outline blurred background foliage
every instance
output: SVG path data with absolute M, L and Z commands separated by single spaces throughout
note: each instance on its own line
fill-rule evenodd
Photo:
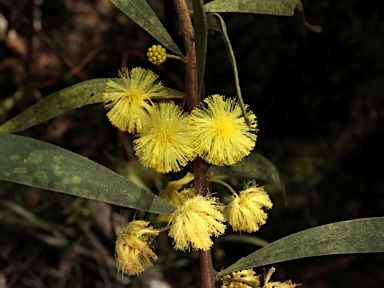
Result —
M 379 1 L 348 0 L 332 1 L 303 1 L 307 22 L 323 26 L 323 34 L 312 33 L 303 26 L 299 14 L 289 18 L 246 14 L 223 14 L 237 59 L 244 100 L 258 116 L 259 127 L 257 151 L 275 163 L 284 178 L 287 206 L 281 192 L 267 185 L 274 202 L 268 223 L 255 236 L 270 242 L 297 231 L 323 224 L 362 217 L 383 216 L 384 184 L 381 165 L 384 159 L 383 141 L 384 41 L 384 4 Z M 159 257 L 154 269 L 149 269 L 142 278 L 117 276 L 113 255 L 115 234 L 125 222 L 134 218 L 135 211 L 38 189 L 0 182 L 0 287 L 139 287 L 200 287 L 198 256 L 174 252 L 166 235 L 161 235 L 154 244 Z M 125 16 L 107 0 L 10 1 L 0 0 L 0 122 L 10 119 L 46 95 L 86 79 L 115 77 L 119 68 L 139 66 L 154 70 L 165 85 L 183 91 L 183 64 L 169 58 L 164 65 L 155 67 L 145 60 L 146 48 L 156 42 Z M 108 122 L 102 105 L 92 105 L 62 115 L 44 124 L 28 129 L 20 134 L 52 143 L 87 157 L 147 186 L 155 192 L 169 180 L 181 175 L 160 176 L 138 164 L 132 152 L 131 136 L 117 131 Z M 328 256 L 277 264 L 276 278 L 282 280 L 290 278 L 306 287 L 382 287 L 384 255 L 380 254 Z M 235 92 L 231 69 L 221 37 L 217 32 L 209 38 L 206 77 L 206 95 L 217 93 L 233 96 Z M 217 270 L 256 250 L 263 241 L 236 238 L 218 239 L 214 252 L 214 263 Z M 152 0 L 150 4 L 177 43 L 182 47 L 172 2 Z M 159 220 L 153 215 L 146 215 L 157 225 Z M 240 180 L 232 183 L 241 188 L 244 181 Z M 137 212 L 136 218 L 144 217 L 143 212 Z

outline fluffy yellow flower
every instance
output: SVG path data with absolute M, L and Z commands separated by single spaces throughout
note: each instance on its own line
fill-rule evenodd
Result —
M 210 238 L 212 235 L 216 237 L 223 234 L 226 227 L 223 223 L 225 220 L 221 212 L 222 204 L 218 202 L 218 198 L 209 197 L 205 197 L 198 195 L 189 199 L 174 212 L 169 223 L 170 225 L 169 235 L 174 239 L 175 249 L 180 250 L 190 250 L 190 246 L 194 250 L 209 250 L 213 243 Z
M 266 276 L 265 277 L 264 284 L 263 288 L 294 288 L 298 286 L 301 286 L 301 284 L 297 284 L 293 283 L 292 282 L 291 280 L 287 280 L 282 283 L 277 281 L 275 282 L 276 281 L 269 282 L 270 279 L 272 275 L 276 270 L 273 266 L 268 272 Z
M 160 197 L 170 203 L 177 207 L 181 206 L 185 201 L 195 195 L 195 190 L 192 188 L 186 188 L 182 189 L 186 185 L 194 180 L 194 174 L 188 172 L 184 177 L 178 180 L 168 182 L 167 186 L 159 192 L 159 197 Z
M 150 259 L 157 260 L 157 256 L 148 246 L 152 241 L 154 237 L 158 235 L 159 231 L 150 226 L 148 221 L 140 220 L 136 220 L 126 224 L 120 232 L 115 244 L 115 257 L 117 261 L 117 270 L 130 275 L 138 274 L 144 271 L 144 269 L 153 265 Z
M 193 110 L 190 116 L 189 126 L 190 128 L 190 138 L 193 142 L 198 154 L 209 163 L 220 166 L 229 165 L 233 165 L 244 158 L 254 149 L 257 136 L 255 135 L 257 125 L 256 116 L 250 111 L 247 113 L 251 122 L 251 127 L 248 127 L 243 117 L 241 108 L 234 99 L 226 99 L 222 96 L 216 94 L 204 99 L 206 106 L 200 106 Z
M 153 106 L 149 114 L 144 117 L 145 126 L 141 132 L 139 138 L 134 141 L 134 149 L 141 163 L 145 166 L 152 168 L 161 173 L 175 172 L 179 171 L 190 161 L 194 160 L 196 154 L 192 146 L 188 136 L 188 119 L 174 102 L 164 102 Z
M 226 209 L 226 213 L 227 219 L 234 231 L 245 231 L 251 233 L 259 230 L 261 225 L 264 225 L 268 216 L 263 207 L 267 209 L 271 209 L 273 205 L 268 195 L 265 191 L 263 187 L 258 187 L 255 182 L 250 182 L 244 190 L 240 192 L 240 195 L 233 196 L 232 201 L 228 205 Z
M 237 272 L 233 272 L 223 277 L 223 283 L 220 288 L 246 288 L 258 286 L 260 285 L 259 276 L 255 276 L 255 272 L 251 269 L 247 269 L 249 270 L 244 270 Z
M 170 181 L 166 187 L 159 192 L 159 197 L 160 197 L 173 205 L 177 207 L 181 206 L 187 199 L 191 198 L 197 194 L 194 188 L 182 188 L 189 183 L 194 180 L 194 175 L 188 172 L 184 177 L 178 180 L 174 181 Z M 171 216 L 165 215 L 161 215 L 161 219 L 167 223 L 171 218 Z
M 147 70 L 137 67 L 130 71 L 126 68 L 123 68 L 118 74 L 122 81 L 116 82 L 109 79 L 103 96 L 105 109 L 109 110 L 107 117 L 113 125 L 123 131 L 127 131 L 130 133 L 140 132 L 144 125 L 143 118 L 151 108 L 151 98 L 160 98 L 166 95 L 165 89 L 161 83 L 156 81 L 158 76 L 150 70 Z

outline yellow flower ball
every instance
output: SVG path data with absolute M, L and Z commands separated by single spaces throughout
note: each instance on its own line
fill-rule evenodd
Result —
M 272 275 L 276 270 L 274 267 L 271 267 L 268 272 L 266 276 L 265 276 L 263 288 L 294 288 L 298 286 L 301 286 L 301 284 L 297 284 L 293 283 L 292 282 L 291 280 L 287 280 L 282 283 L 282 282 L 275 281 L 269 282 Z
M 194 180 L 194 174 L 188 172 L 184 177 L 178 180 L 168 182 L 168 184 L 165 188 L 160 191 L 158 196 L 168 202 L 177 207 L 181 206 L 187 199 L 191 198 L 196 195 L 195 189 L 191 187 L 184 187 L 188 184 Z M 161 221 L 168 222 L 172 217 L 168 215 L 161 215 Z
M 148 221 L 140 220 L 136 220 L 126 224 L 120 232 L 115 244 L 115 257 L 117 261 L 117 265 L 118 271 L 131 275 L 139 274 L 144 271 L 144 269 L 153 265 L 151 260 L 157 260 L 157 256 L 148 246 L 152 241 L 154 237 L 158 236 L 159 231 L 150 226 Z
M 268 195 L 265 191 L 263 187 L 258 187 L 255 182 L 250 182 L 244 190 L 240 192 L 240 195 L 234 196 L 232 200 L 228 205 L 226 209 L 226 213 L 227 219 L 234 231 L 245 231 L 250 233 L 255 232 L 259 230 L 261 225 L 264 225 L 268 216 L 264 210 L 264 206 L 267 209 L 271 209 L 273 205 Z
M 149 62 L 150 62 L 154 65 L 159 65 L 165 62 L 167 57 L 166 51 L 165 47 L 164 49 L 161 45 L 153 45 L 149 48 L 148 49 L 147 55 Z
M 210 237 L 213 236 L 218 237 L 224 233 L 226 226 L 224 223 L 225 219 L 220 211 L 222 209 L 222 205 L 217 198 L 209 197 L 205 197 L 198 195 L 189 199 L 174 212 L 169 223 L 170 225 L 169 235 L 174 239 L 174 246 L 176 250 L 189 251 L 192 246 L 192 250 L 209 250 L 213 243 Z
M 255 276 L 255 272 L 251 269 L 247 269 L 249 270 L 244 270 L 236 272 L 232 272 L 229 274 L 224 276 L 222 280 L 223 280 L 223 285 L 222 283 L 221 288 L 246 288 L 258 286 L 260 285 L 259 276 Z M 252 284 L 253 286 L 248 285 L 248 284 Z
M 257 125 L 256 117 L 250 110 L 248 114 L 251 124 L 250 128 L 246 123 L 242 114 L 241 108 L 235 100 L 230 99 L 226 99 L 222 96 L 216 94 L 204 99 L 206 106 L 202 105 L 196 108 L 191 112 L 189 124 L 190 132 L 190 138 L 194 145 L 199 156 L 209 163 L 219 166 L 229 165 L 233 165 L 248 155 L 254 149 L 257 137 L 255 133 Z
M 120 130 L 129 132 L 130 133 L 139 133 L 145 124 L 143 119 L 151 108 L 151 98 L 156 98 L 165 96 L 166 92 L 162 84 L 156 81 L 158 77 L 155 73 L 150 70 L 147 70 L 137 67 L 129 71 L 127 68 L 123 68 L 118 74 L 121 79 L 116 81 L 112 80 L 108 80 L 103 97 L 105 109 L 109 110 L 107 116 L 111 123 Z
M 188 119 L 186 114 L 183 114 L 179 107 L 173 102 L 164 102 L 159 104 L 154 105 L 150 112 L 143 119 L 145 126 L 141 132 L 139 138 L 134 141 L 134 149 L 140 161 L 144 166 L 149 167 L 161 173 L 178 172 L 190 161 L 194 160 L 196 155 L 188 136 Z

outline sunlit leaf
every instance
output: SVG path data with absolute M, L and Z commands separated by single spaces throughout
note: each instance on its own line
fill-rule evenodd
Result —
M 289 16 L 294 15 L 294 11 L 298 4 L 301 3 L 300 0 L 256 0 L 216 0 L 205 4 L 205 8 L 207 12 L 230 12 L 251 13 L 264 14 L 268 15 Z
M 375 218 L 369 218 L 345 221 L 321 226 L 302 231 L 283 238 L 272 243 L 251 254 L 218 273 L 217 277 L 221 277 L 231 272 L 243 270 L 255 267 L 259 267 L 290 260 L 316 256 L 339 254 L 368 253 L 384 252 L 384 217 L 377 217 Z
M 57 116 L 65 112 L 88 105 L 103 102 L 103 94 L 107 80 L 109 80 L 105 78 L 89 80 L 71 86 L 51 94 L 45 97 L 24 111 L 0 126 L 0 132 L 12 133 L 24 130 L 44 122 Z M 166 88 L 168 91 L 168 95 L 182 95 L 182 93 L 172 89 Z M 112 78 L 117 82 L 121 80 L 118 78 Z
M 245 178 L 253 178 L 263 180 L 269 183 L 274 185 L 282 191 L 284 191 L 284 187 L 281 180 L 279 173 L 276 167 L 273 163 L 263 156 L 255 152 L 253 152 L 247 157 L 233 166 L 211 166 L 208 171 L 209 175 L 216 176 L 229 176 Z
M 201 96 L 204 78 L 205 67 L 206 63 L 207 43 L 207 35 L 208 35 L 206 14 L 204 9 L 203 0 L 193 0 L 193 6 L 194 14 L 193 12 L 194 22 L 195 35 L 196 47 L 197 69 L 198 82 L 199 96 Z
M 163 45 L 178 55 L 183 56 L 182 52 L 180 50 L 158 18 L 154 12 L 145 0 L 109 0 L 133 21 L 141 27 L 157 40 Z
M 77 196 L 109 203 L 125 207 L 156 213 L 165 214 L 170 215 L 175 209 L 175 207 L 155 195 L 132 183 L 122 176 L 86 158 L 51 144 L 37 140 L 21 136 L 3 133 L 0 133 L 0 141 L 1 145 L 0 154 L 0 180 L 3 180 Z

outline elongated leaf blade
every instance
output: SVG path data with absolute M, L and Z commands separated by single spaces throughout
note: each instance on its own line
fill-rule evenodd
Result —
M 285 261 L 309 257 L 339 254 L 368 253 L 384 252 L 384 217 L 374 217 L 340 222 L 324 225 L 299 232 L 283 238 L 272 243 L 251 254 L 218 273 L 217 277 L 221 277 L 231 272 L 277 263 Z
M 0 180 L 3 180 L 77 196 L 109 203 L 121 206 L 150 212 L 170 215 L 176 208 L 164 200 L 138 186 L 129 181 L 120 175 L 86 158 L 51 144 L 37 140 L 21 136 L 3 133 L 0 133 Z
M 158 18 L 155 13 L 148 4 L 145 0 L 109 0 L 117 7 L 133 21 L 141 27 L 157 40 L 163 45 L 178 55 L 183 56 L 182 52 L 180 50 Z
M 251 13 L 270 15 L 285 16 L 290 16 L 294 15 L 294 11 L 298 4 L 301 3 L 300 0 L 256 0 L 217 0 L 205 4 L 205 10 L 208 12 L 215 12 L 219 13 L 224 12 Z
M 196 46 L 197 70 L 198 82 L 199 96 L 200 98 L 203 90 L 204 77 L 206 61 L 207 45 L 207 40 L 208 34 L 206 13 L 205 12 L 203 2 L 202 0 L 193 0 L 194 19 L 194 23 Z
M 99 78 L 85 81 L 60 90 L 45 97 L 31 106 L 27 109 L 13 118 L 9 120 L 0 126 L 0 132 L 12 133 L 22 131 L 51 119 L 65 112 L 88 105 L 103 102 L 103 94 L 107 80 L 107 78 Z M 166 88 L 168 95 L 178 96 L 183 95 L 181 92 L 168 88 Z M 119 78 L 112 78 L 113 81 L 118 82 L 122 80 Z
M 247 157 L 233 166 L 225 167 L 211 166 L 208 171 L 209 175 L 216 176 L 231 176 L 245 178 L 253 178 L 263 180 L 275 186 L 284 192 L 284 187 L 277 168 L 273 163 L 259 153 L 253 152 Z
M 18 115 L 4 123 L 4 124 L 0 126 L 0 132 L 12 133 L 24 130 L 44 122 L 65 112 L 91 104 L 102 102 L 102 96 L 106 83 L 108 79 L 98 79 L 88 80 L 71 86 L 56 92 L 42 99 Z

